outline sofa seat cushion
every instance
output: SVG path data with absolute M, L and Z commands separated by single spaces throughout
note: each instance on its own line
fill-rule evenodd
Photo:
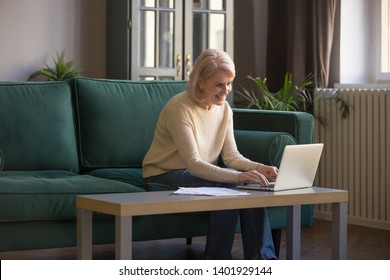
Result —
M 76 219 L 76 214 L 75 199 L 77 195 L 100 193 L 129 192 L 139 192 L 146 191 L 141 188 L 125 183 L 95 177 L 87 175 L 79 175 L 73 172 L 61 171 L 17 172 L 19 171 L 4 171 L 0 173 L 0 222 L 15 221 L 50 220 Z
M 143 185 L 145 182 L 142 176 L 142 169 L 140 168 L 105 168 L 101 169 L 97 169 L 86 172 L 82 174 L 86 174 L 102 178 L 123 182 L 134 185 L 135 186 Z
M 103 169 L 97 169 L 84 173 L 86 174 L 98 177 L 122 182 L 134 185 L 147 191 L 160 191 L 173 190 L 174 188 L 163 184 L 153 183 L 146 183 L 142 175 L 142 168 L 105 168 Z
M 71 89 L 67 82 L 0 82 L 0 146 L 3 156 L 3 170 L 13 171 L 60 170 L 79 172 L 78 159 Z

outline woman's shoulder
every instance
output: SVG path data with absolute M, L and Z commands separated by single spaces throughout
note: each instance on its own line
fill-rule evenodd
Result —
M 166 108 L 171 109 L 169 108 L 175 109 L 192 107 L 193 105 L 192 99 L 191 99 L 190 95 L 186 92 L 182 92 L 177 94 L 170 99 L 166 105 Z
M 171 103 L 183 102 L 187 99 L 187 95 L 188 95 L 186 91 L 182 91 L 184 92 L 181 92 L 175 95 L 169 100 L 168 104 Z
M 168 101 L 163 110 L 163 114 L 174 115 L 178 114 L 181 112 L 189 111 L 193 110 L 190 97 L 188 95 L 186 92 L 181 92 L 174 96 Z

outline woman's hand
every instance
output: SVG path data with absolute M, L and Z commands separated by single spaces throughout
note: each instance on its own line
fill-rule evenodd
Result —
M 265 176 L 268 180 L 273 181 L 275 181 L 279 171 L 277 167 L 273 166 L 270 166 L 262 164 L 258 164 L 256 168 L 257 171 Z
M 262 186 L 268 186 L 269 184 L 268 178 L 256 170 L 251 170 L 249 171 L 241 172 L 238 178 L 238 182 L 241 183 L 249 183 L 258 184 Z
M 265 165 L 263 164 L 258 164 L 255 170 L 246 171 L 241 173 L 240 174 L 238 178 L 239 183 L 251 183 L 258 184 L 262 186 L 267 186 L 269 185 L 269 181 L 275 181 L 279 171 L 277 167 Z

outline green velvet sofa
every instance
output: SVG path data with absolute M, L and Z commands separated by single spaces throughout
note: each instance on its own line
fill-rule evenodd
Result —
M 144 156 L 150 145 L 159 114 L 165 103 L 174 95 L 184 90 L 185 81 L 131 81 L 77 78 L 69 82 L 0 82 L 0 193 L 0 251 L 7 251 L 76 246 L 76 216 L 75 199 L 77 195 L 100 193 L 125 192 L 140 192 L 170 190 L 168 186 L 156 184 L 146 184 L 142 178 L 141 165 Z M 313 117 L 309 114 L 298 112 L 280 112 L 234 109 L 235 130 L 238 147 L 245 156 L 264 163 L 278 165 L 284 146 L 289 144 L 313 142 Z M 207 234 L 207 213 L 188 213 L 184 214 L 158 215 L 135 217 L 133 225 L 133 241 L 201 236 Z M 110 215 L 96 214 L 94 218 L 93 237 L 94 244 L 114 243 L 114 220 Z M 286 227 L 285 207 L 268 208 L 270 223 L 274 230 Z M 313 206 L 304 206 L 302 210 L 302 226 L 311 226 L 313 219 Z

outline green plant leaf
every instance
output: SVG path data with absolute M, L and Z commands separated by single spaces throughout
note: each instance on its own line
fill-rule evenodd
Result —
M 54 65 L 53 68 L 45 64 L 45 68 L 39 70 L 35 72 L 29 76 L 29 80 L 33 80 L 39 76 L 44 76 L 50 81 L 70 80 L 75 77 L 80 76 L 82 71 L 78 69 L 73 67 L 75 62 L 72 60 L 65 63 L 65 49 L 59 55 L 58 51 L 56 58 L 52 57 Z
M 248 89 L 242 88 L 242 90 L 236 92 L 244 98 L 246 106 L 249 108 L 255 108 L 265 110 L 298 111 L 306 111 L 308 104 L 312 104 L 321 100 L 328 100 L 338 107 L 341 113 L 342 118 L 348 117 L 350 113 L 351 105 L 340 97 L 337 90 L 331 91 L 315 91 L 315 82 L 316 80 L 313 74 L 306 75 L 302 81 L 294 85 L 291 73 L 287 72 L 285 75 L 282 86 L 277 92 L 270 92 L 266 84 L 267 79 L 258 77 L 254 78 L 248 74 L 247 78 L 252 81 L 257 93 L 252 89 Z

